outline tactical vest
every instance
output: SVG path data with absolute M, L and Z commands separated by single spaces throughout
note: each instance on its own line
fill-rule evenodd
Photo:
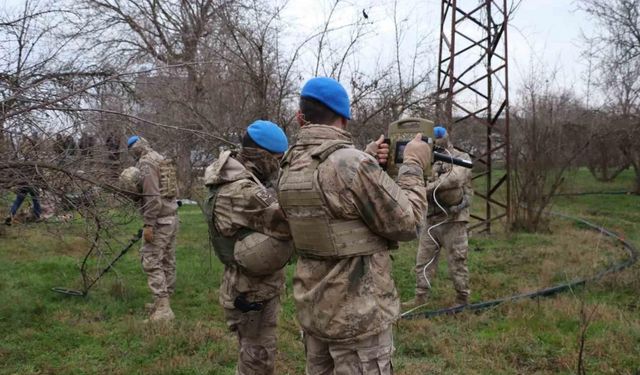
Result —
M 283 169 L 279 183 L 278 195 L 281 208 L 286 212 L 296 251 L 303 257 L 314 258 L 343 258 L 372 254 L 389 249 L 387 240 L 371 231 L 361 219 L 352 220 L 336 219 L 328 215 L 325 202 L 318 183 L 318 167 L 323 162 L 334 152 L 340 149 L 353 147 L 350 142 L 340 141 L 327 141 L 315 148 L 311 153 L 312 161 L 307 167 L 298 171 L 291 171 L 289 167 L 291 156 L 291 150 L 285 155 L 282 166 Z
M 175 165 L 171 159 L 164 158 L 159 164 L 159 169 L 160 179 L 159 183 L 160 187 L 160 194 L 162 198 L 175 198 L 177 195 L 177 184 L 176 169 Z

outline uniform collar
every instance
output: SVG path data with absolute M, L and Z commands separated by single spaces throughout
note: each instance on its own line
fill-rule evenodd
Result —
M 235 181 L 248 178 L 253 178 L 253 175 L 237 160 L 233 157 L 233 153 L 230 151 L 223 151 L 218 159 L 206 168 L 204 180 L 205 185 L 216 185 Z
M 296 144 L 320 144 L 328 140 L 345 141 L 353 143 L 351 134 L 348 131 L 331 126 L 325 125 L 310 124 L 302 127 L 298 134 L 297 140 Z

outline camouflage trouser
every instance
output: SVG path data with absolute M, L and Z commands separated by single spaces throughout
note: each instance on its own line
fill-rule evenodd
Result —
M 429 292 L 429 285 L 424 273 L 431 283 L 437 270 L 440 253 L 444 251 L 447 253 L 448 268 L 450 277 L 452 280 L 459 299 L 467 299 L 470 293 L 469 286 L 469 274 L 467 266 L 468 240 L 467 228 L 465 222 L 453 222 L 442 224 L 432 229 L 430 233 L 433 239 L 429 236 L 428 231 L 430 224 L 423 226 L 420 236 L 416 260 L 416 295 L 423 295 Z M 441 247 L 439 252 L 437 244 L 432 240 L 435 239 Z M 424 267 L 429 263 L 425 273 Z
M 237 333 L 239 344 L 239 353 L 236 371 L 236 375 L 246 375 L 250 374 L 259 375 L 269 375 L 274 374 L 276 347 L 276 334 L 277 318 L 280 305 L 279 297 L 276 297 L 264 303 L 263 307 L 261 311 L 251 311 L 244 313 L 237 309 L 225 309 L 225 316 L 230 330 Z
M 144 243 L 140 252 L 142 268 L 147 275 L 148 286 L 155 297 L 160 298 L 169 297 L 175 291 L 176 275 L 176 263 L 175 259 L 176 237 L 178 229 L 178 216 L 159 218 L 159 223 L 155 226 L 153 240 L 151 243 Z
M 354 343 L 346 344 L 337 344 L 325 342 L 305 333 L 306 369 L 306 375 L 388 375 L 393 374 L 391 359 L 394 350 L 392 332 L 392 327 L 389 328 L 377 335 Z

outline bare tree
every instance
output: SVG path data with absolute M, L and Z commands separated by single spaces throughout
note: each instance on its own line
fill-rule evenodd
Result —
M 364 74 L 355 69 L 351 76 L 350 83 L 352 87 L 352 107 L 355 115 L 352 131 L 357 142 L 363 144 L 385 133 L 389 124 L 405 116 L 433 118 L 434 112 L 435 98 L 432 94 L 434 87 L 431 77 L 436 66 L 428 63 L 430 50 L 429 39 L 430 35 L 416 35 L 414 45 L 408 47 L 404 37 L 409 31 L 405 25 L 410 14 L 400 14 L 398 2 L 394 1 L 391 11 L 393 16 L 394 31 L 393 46 L 393 60 L 383 65 L 379 65 L 371 75 Z
M 4 41 L 0 47 L 0 124 L 5 132 L 16 126 L 36 126 L 34 121 L 30 120 L 46 111 L 54 111 L 58 108 L 77 103 L 80 97 L 90 94 L 93 88 L 109 83 L 115 73 L 109 66 L 86 60 L 74 54 L 80 47 L 75 44 L 81 42 L 82 30 L 66 30 L 62 16 L 73 14 L 68 10 L 54 8 L 46 2 L 26 1 L 17 20 L 1 22 L 0 31 Z
M 208 68 L 202 60 L 201 51 L 205 41 L 219 26 L 219 18 L 215 16 L 222 10 L 234 5 L 232 1 L 199 0 L 195 1 L 143 1 L 85 0 L 84 17 L 92 20 L 95 43 L 103 48 L 106 58 L 116 55 L 124 66 L 147 64 L 162 68 L 162 74 L 154 73 L 139 77 L 136 81 L 139 94 L 155 93 L 150 100 L 158 105 L 154 108 L 149 108 L 149 102 L 143 103 L 141 115 L 155 121 L 177 123 L 186 128 L 204 130 L 208 124 L 203 121 L 201 104 L 204 97 L 203 76 Z M 154 140 L 171 139 L 181 139 L 182 142 L 165 143 L 158 146 L 172 151 L 177 160 L 180 179 L 183 191 L 189 191 L 192 181 L 192 149 L 190 145 L 197 142 L 189 132 L 180 135 L 166 130 L 145 136 Z M 158 101 L 163 93 L 166 97 L 164 104 Z M 169 84 L 163 91 L 156 88 Z M 164 107 L 172 112 L 159 110 Z M 160 115 L 150 117 L 154 112 Z
M 0 130 L 3 140 L 3 153 L 0 162 L 23 160 L 35 162 L 53 159 L 58 166 L 73 168 L 71 159 L 65 154 L 50 154 L 46 152 L 34 152 L 51 148 L 54 142 L 65 138 L 69 140 L 73 133 L 82 131 L 83 119 L 76 113 L 67 111 L 72 107 L 81 107 L 93 98 L 101 87 L 125 87 L 118 80 L 119 76 L 110 65 L 94 60 L 86 51 L 84 24 L 78 22 L 70 26 L 65 20 L 79 16 L 73 10 L 65 9 L 63 3 L 40 1 L 25 1 L 19 14 L 6 16 L 8 21 L 0 21 L 0 35 L 4 42 L 0 47 Z M 27 140 L 33 144 L 29 152 L 19 149 Z M 24 170 L 33 171 L 31 167 Z
M 588 139 L 576 147 L 572 138 L 571 124 L 580 124 L 583 111 L 581 105 L 572 92 L 564 90 L 557 91 L 552 88 L 553 75 L 546 79 L 544 74 L 538 71 L 532 71 L 530 76 L 519 91 L 520 102 L 512 108 L 512 133 L 515 198 L 516 203 L 515 211 L 514 228 L 529 231 L 549 230 L 543 215 L 544 210 L 548 207 L 564 180 L 563 175 L 588 144 Z
M 640 57 L 627 63 L 622 63 L 617 59 L 605 60 L 602 73 L 603 81 L 602 90 L 607 96 L 608 100 L 603 109 L 608 113 L 606 130 L 601 139 L 607 139 L 624 157 L 624 165 L 631 165 L 635 172 L 636 180 L 634 192 L 640 193 L 640 133 L 637 128 L 640 121 Z
M 635 191 L 640 194 L 640 133 L 638 129 L 640 105 L 640 1 L 636 0 L 582 0 L 578 3 L 584 11 L 591 15 L 601 27 L 595 31 L 594 35 L 589 36 L 586 41 L 588 46 L 597 45 L 599 53 L 595 56 L 599 64 L 599 87 L 606 100 L 601 109 L 608 114 L 606 134 L 602 134 L 603 139 L 607 139 L 607 146 L 620 151 L 625 159 L 613 175 L 626 165 L 631 165 L 635 172 L 636 178 Z
M 122 55 L 128 64 L 150 64 L 161 69 L 135 77 L 135 93 L 138 100 L 134 115 L 152 121 L 146 125 L 135 124 L 135 128 L 143 133 L 160 147 L 177 157 L 183 191 L 188 194 L 196 175 L 202 171 L 202 164 L 209 163 L 220 145 L 239 141 L 246 124 L 260 118 L 273 120 L 286 126 L 293 116 L 290 108 L 286 104 L 294 89 L 291 78 L 295 73 L 292 65 L 299 56 L 297 49 L 291 58 L 279 45 L 281 21 L 280 14 L 285 5 L 260 0 L 198 1 L 136 1 L 86 0 L 86 14 L 94 19 L 94 29 L 105 28 L 103 33 L 96 33 L 102 45 L 112 54 Z M 176 124 L 182 129 L 196 130 L 200 133 L 156 129 L 155 123 Z M 214 136 L 201 138 L 202 133 Z
M 108 150 L 101 143 L 90 141 L 94 135 L 89 133 L 88 118 L 78 111 L 95 99 L 101 89 L 127 91 L 127 83 L 122 81 L 122 75 L 110 64 L 95 58 L 91 44 L 87 41 L 87 22 L 66 2 L 26 0 L 17 14 L 2 15 L 0 22 L 0 92 L 0 198 L 7 199 L 6 191 L 16 192 L 18 197 L 28 194 L 32 196 L 33 219 L 51 218 L 56 221 L 69 223 L 46 227 L 63 242 L 75 234 L 85 239 L 93 254 L 85 264 L 97 266 L 111 255 L 111 248 L 117 240 L 119 224 L 130 219 L 127 193 L 112 184 L 112 176 L 100 161 L 107 159 Z M 31 219 L 28 215 L 13 209 L 5 222 L 9 224 Z M 86 219 L 84 227 L 70 221 L 77 212 Z M 78 149 L 77 142 L 83 138 L 82 148 Z M 113 215 L 113 209 L 118 210 L 119 215 Z
M 580 8 L 592 16 L 599 24 L 604 32 L 596 34 L 594 38 L 600 45 L 612 47 L 616 51 L 621 63 L 625 63 L 640 57 L 640 0 L 579 0 L 577 3 Z

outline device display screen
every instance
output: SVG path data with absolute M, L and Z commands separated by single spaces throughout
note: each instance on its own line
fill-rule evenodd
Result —
M 406 146 L 409 141 L 397 141 L 396 145 L 395 156 L 395 163 L 397 164 L 401 164 L 403 163 L 404 151 Z

